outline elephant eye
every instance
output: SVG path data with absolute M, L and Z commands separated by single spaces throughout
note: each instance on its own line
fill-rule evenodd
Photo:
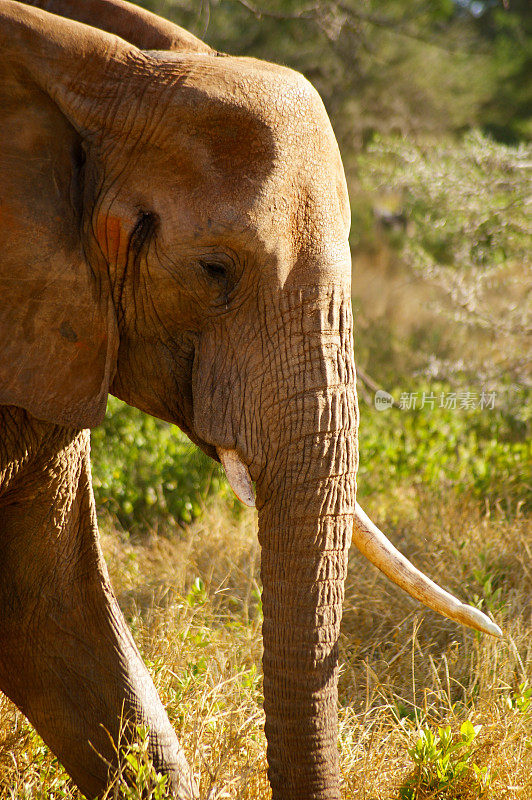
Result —
M 220 260 L 200 259 L 199 261 L 200 265 L 209 278 L 223 285 L 227 283 L 228 275 L 228 266 Z

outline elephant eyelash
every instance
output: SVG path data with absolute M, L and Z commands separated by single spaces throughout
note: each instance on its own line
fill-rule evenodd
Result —
M 70 153 L 72 170 L 70 185 L 70 202 L 78 217 L 81 220 L 83 208 L 83 196 L 84 170 L 86 159 L 86 154 L 84 149 L 82 143 L 78 141 L 73 145 Z
M 134 253 L 138 253 L 154 232 L 157 220 L 157 216 L 150 212 L 141 212 L 133 229 L 130 238 L 130 246 Z

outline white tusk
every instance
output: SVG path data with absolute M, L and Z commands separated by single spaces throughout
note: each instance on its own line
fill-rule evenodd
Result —
M 390 579 L 410 595 L 428 607 L 457 622 L 497 637 L 502 637 L 502 630 L 478 609 L 465 604 L 440 587 L 411 564 L 373 523 L 356 502 L 354 521 L 354 542 L 363 555 Z
M 390 579 L 410 595 L 428 607 L 455 621 L 497 637 L 502 637 L 502 630 L 478 609 L 463 603 L 440 587 L 411 564 L 373 523 L 356 502 L 354 521 L 354 542 L 363 555 Z M 236 495 L 242 502 L 251 507 L 255 506 L 254 492 L 249 471 L 234 449 L 216 448 L 225 471 L 228 482 Z
M 255 507 L 255 495 L 250 475 L 248 469 L 234 449 L 217 448 L 217 452 L 225 472 L 228 481 L 233 491 L 239 500 L 250 507 Z

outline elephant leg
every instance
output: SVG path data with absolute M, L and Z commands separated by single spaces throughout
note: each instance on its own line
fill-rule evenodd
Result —
M 181 748 L 113 594 L 99 544 L 90 474 L 89 431 L 75 432 L 64 430 L 62 443 L 43 455 L 43 450 L 20 472 L 0 501 L 0 689 L 22 710 L 68 771 L 80 790 L 90 798 L 103 794 L 117 764 L 116 742 L 125 738 L 135 722 L 150 728 L 151 755 L 158 770 L 167 774 L 176 798 L 195 797 L 194 781 Z

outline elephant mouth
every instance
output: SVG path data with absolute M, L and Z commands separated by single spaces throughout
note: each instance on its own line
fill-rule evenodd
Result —
M 215 461 L 220 462 L 220 459 L 217 452 L 217 448 L 213 445 L 196 436 L 192 431 L 187 430 L 181 429 L 196 446 L 209 457 Z
M 177 419 L 177 415 L 169 415 L 167 420 L 178 427 L 190 440 L 195 445 L 206 455 L 215 461 L 220 462 L 220 460 L 216 446 L 208 442 L 196 433 L 194 429 L 187 424 L 185 422 L 181 415 Z

